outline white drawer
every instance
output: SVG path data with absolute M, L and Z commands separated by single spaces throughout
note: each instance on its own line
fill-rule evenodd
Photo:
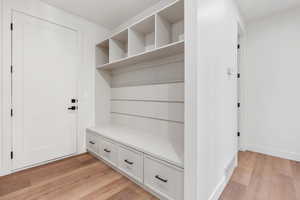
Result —
M 180 169 L 176 167 L 157 160 L 152 158 L 149 156 L 145 156 L 144 163 L 144 182 L 145 186 L 157 193 L 163 197 L 169 200 L 182 200 L 183 198 L 183 171 Z
M 134 150 L 120 146 L 119 149 L 119 169 L 123 171 L 125 173 L 129 175 L 129 176 L 142 183 L 143 181 L 143 154 Z
M 112 142 L 105 139 L 102 139 L 99 146 L 100 156 L 106 161 L 115 166 L 117 166 L 118 162 L 118 146 Z
M 86 143 L 87 143 L 86 145 L 88 150 L 96 154 L 99 154 L 99 148 L 98 150 L 99 144 L 99 137 L 97 135 L 90 132 L 87 132 L 86 139 Z

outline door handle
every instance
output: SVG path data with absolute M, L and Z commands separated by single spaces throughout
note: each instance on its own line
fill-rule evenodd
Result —
M 69 110 L 77 110 L 79 108 L 76 106 L 72 106 L 67 109 Z

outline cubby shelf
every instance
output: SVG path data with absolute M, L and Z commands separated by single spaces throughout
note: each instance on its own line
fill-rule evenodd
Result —
M 179 54 L 184 52 L 184 41 L 177 41 L 179 42 L 172 43 L 159 48 L 142 53 L 122 59 L 119 60 L 114 62 L 101 65 L 100 65 L 96 68 L 104 70 L 109 70 L 121 67 L 123 67 L 136 64 L 141 62 L 145 62 L 150 61 L 154 59 L 157 59 L 166 57 Z
M 157 13 L 156 18 L 156 46 L 159 47 L 172 43 L 179 41 L 184 40 L 184 2 L 182 1 L 178 1 L 178 2 L 164 9 Z
M 178 0 L 150 15 L 109 38 L 97 45 L 97 69 L 106 70 L 111 70 L 116 68 L 129 66 L 132 65 L 178 54 L 184 53 L 184 0 Z

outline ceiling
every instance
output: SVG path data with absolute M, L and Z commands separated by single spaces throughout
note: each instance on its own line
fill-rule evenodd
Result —
M 110 29 L 113 29 L 120 25 L 125 21 L 133 17 L 142 11 L 153 5 L 157 3 L 162 0 L 41 0 L 49 4 L 62 9 L 66 11 L 80 16 L 96 23 Z M 295 7 L 300 6 L 300 0 L 236 0 L 237 3 L 246 22 L 251 21 L 280 12 L 287 9 Z
M 295 7 L 300 6 L 300 0 L 235 0 L 238 4 L 241 11 L 241 13 L 245 19 L 245 21 L 253 21 L 253 20 L 268 16 L 287 9 Z
M 115 28 L 120 25 L 125 21 L 133 17 L 142 11 L 155 4 L 161 0 L 41 0 L 49 4 L 62 9 L 66 11 L 82 17 L 86 19 L 94 22 L 107 28 L 111 29 Z

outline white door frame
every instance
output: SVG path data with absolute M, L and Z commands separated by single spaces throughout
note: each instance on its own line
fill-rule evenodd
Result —
M 78 24 L 73 24 L 70 19 L 66 19 L 61 16 L 47 14 L 43 9 L 47 9 L 46 8 L 45 4 L 38 4 L 38 1 L 32 3 L 37 3 L 37 6 L 29 5 L 27 1 L 11 0 L 3 0 L 3 7 L 2 9 L 3 13 L 2 17 L 3 41 L 3 48 L 7 51 L 3 51 L 2 74 L 0 74 L 2 78 L 3 87 L 2 96 L 3 94 L 2 113 L 2 141 L 0 140 L 2 148 L 2 155 L 0 155 L 0 159 L 2 156 L 2 163 L 0 160 L 0 176 L 9 174 L 13 173 L 12 168 L 12 163 L 10 155 L 12 148 L 12 131 L 11 104 L 12 99 L 11 96 L 11 74 L 10 70 L 12 54 L 12 47 L 11 43 L 12 37 L 10 27 L 12 20 L 12 15 L 13 11 L 22 13 L 62 26 L 75 30 L 78 34 L 78 46 L 80 53 L 79 63 L 81 64 L 83 61 L 82 45 L 83 39 L 83 35 L 81 31 L 75 26 Z M 77 155 L 80 151 L 80 148 L 78 144 L 80 142 L 78 138 L 80 133 L 77 120 Z M 80 113 L 78 110 L 78 121 L 80 118 Z M 78 90 L 78 84 L 77 86 L 77 92 Z

